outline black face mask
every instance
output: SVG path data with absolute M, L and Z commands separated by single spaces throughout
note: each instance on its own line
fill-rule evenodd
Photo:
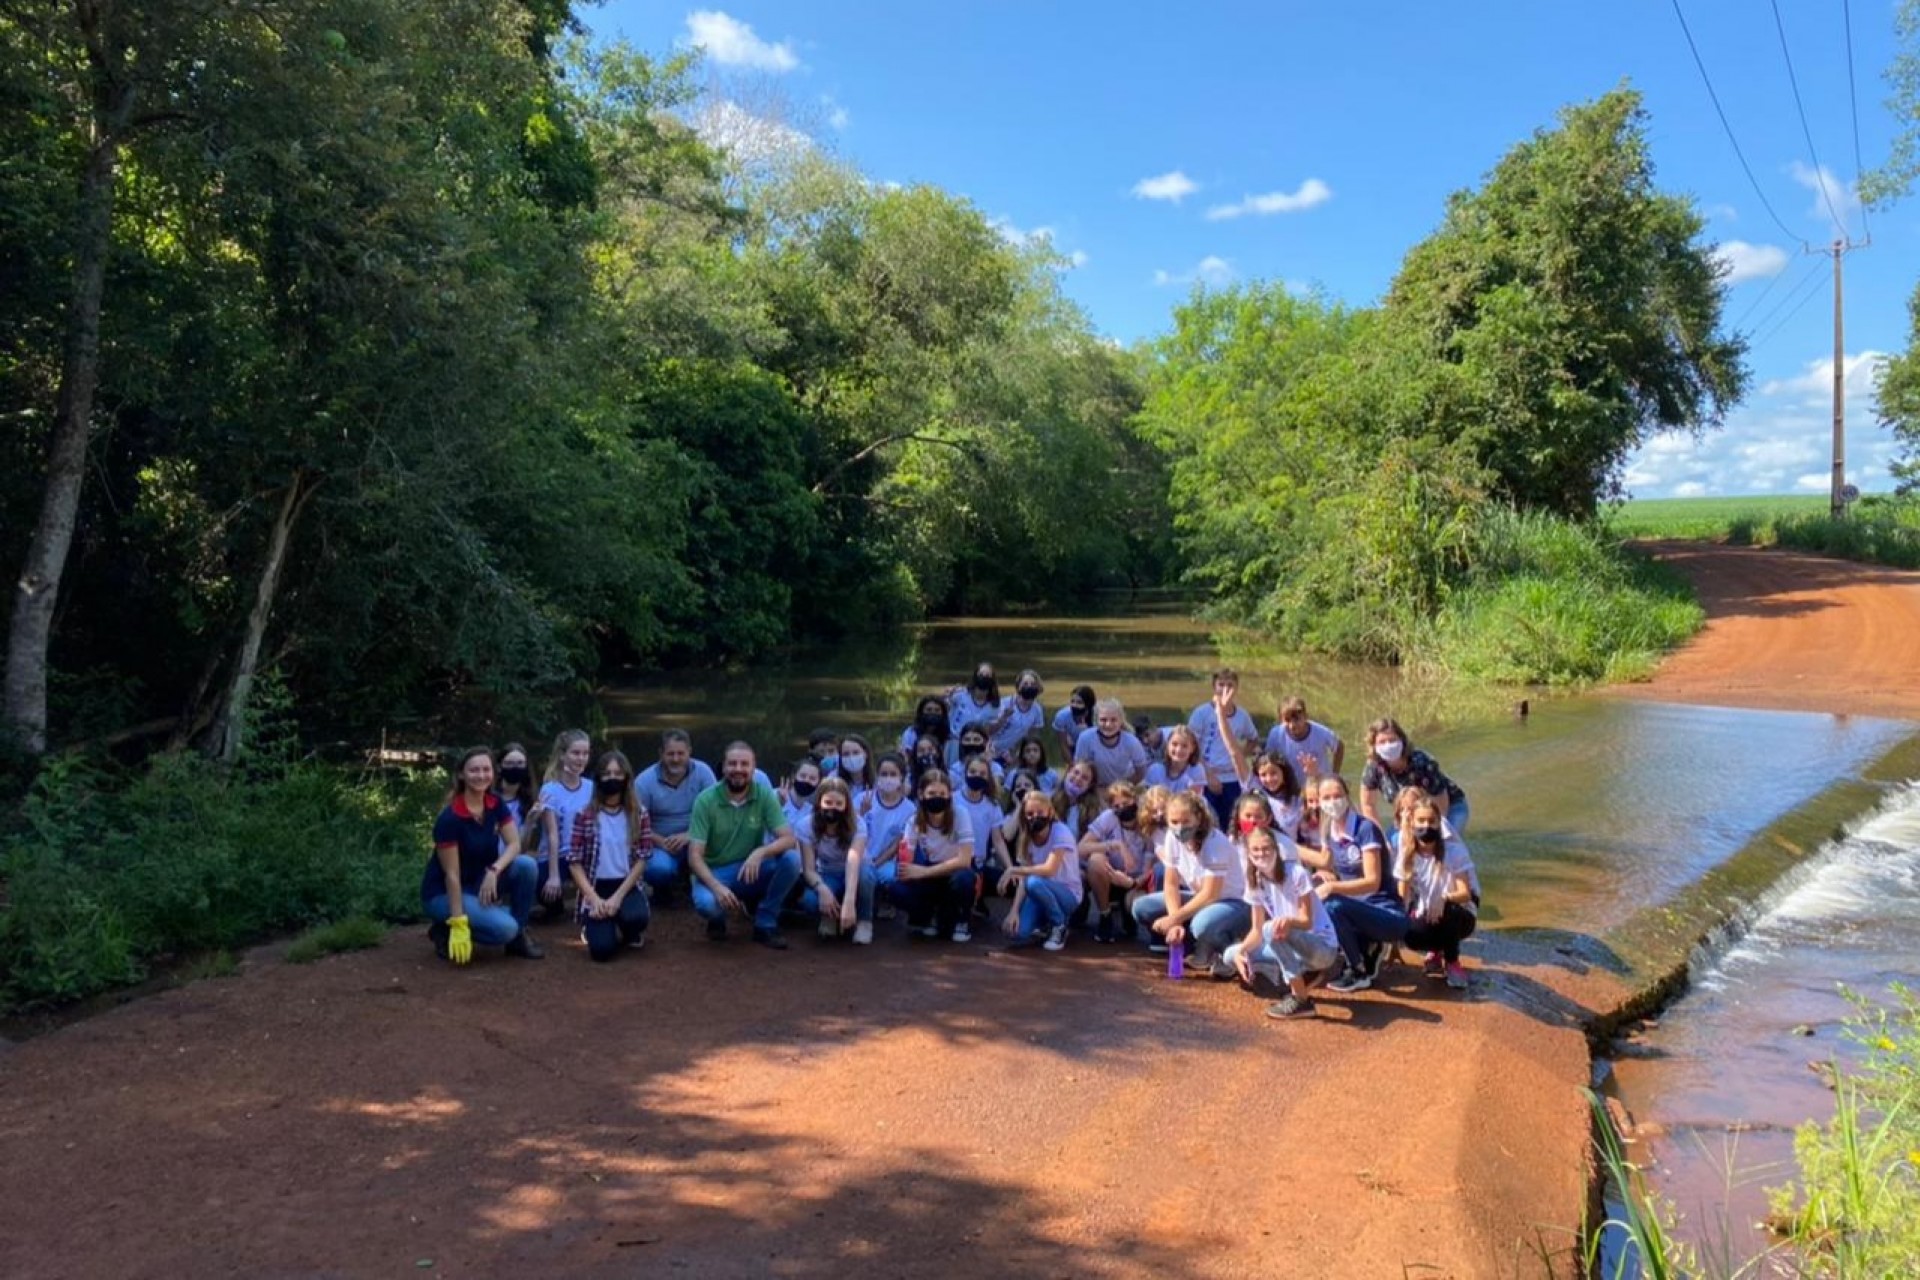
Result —
M 921 799 L 920 807 L 923 812 L 936 815 L 946 812 L 951 808 L 951 797 L 929 795 Z
M 986 749 L 983 743 L 967 743 L 963 742 L 959 748 L 959 753 L 964 759 L 981 754 Z
M 1035 699 L 1039 696 L 1040 691 L 1038 687 L 1033 685 L 1025 685 L 1019 687 L 1017 691 L 1020 698 L 1026 701 L 1031 701 Z
M 937 729 L 945 723 L 945 717 L 937 711 L 928 710 L 921 713 L 918 718 L 918 724 L 924 730 L 930 730 Z
M 988 678 L 976 675 L 972 682 L 972 688 L 977 691 L 982 692 L 986 692 L 990 690 L 993 682 Z
M 818 784 L 801 780 L 795 780 L 790 785 L 790 791 L 797 798 L 804 799 L 812 795 L 817 788 Z
M 516 787 L 526 784 L 530 772 L 526 766 L 503 766 L 500 770 L 500 778 L 503 783 Z
M 1421 843 L 1433 843 L 1439 840 L 1441 834 L 1439 828 L 1429 827 L 1419 827 L 1414 830 L 1415 839 Z
M 965 779 L 965 785 L 969 791 L 977 793 L 984 793 L 987 789 L 990 780 L 984 777 L 970 776 Z
M 1138 805 L 1129 805 L 1116 808 L 1114 812 L 1116 819 L 1123 824 L 1134 822 L 1138 816 Z
M 1054 822 L 1052 818 L 1044 816 L 1032 816 L 1025 819 L 1025 825 L 1029 835 L 1035 838 L 1044 838 L 1052 829 Z
M 603 798 L 611 799 L 622 795 L 628 787 L 628 781 L 623 778 L 601 778 L 596 781 L 597 792 Z
M 844 809 L 837 809 L 833 810 L 819 810 L 819 821 L 825 824 L 830 825 L 838 822 L 845 818 L 848 811 Z

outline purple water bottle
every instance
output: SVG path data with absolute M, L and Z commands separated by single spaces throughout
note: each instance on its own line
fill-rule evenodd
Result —
M 1169 949 L 1167 975 L 1171 979 L 1181 979 L 1184 975 L 1184 942 L 1172 944 Z

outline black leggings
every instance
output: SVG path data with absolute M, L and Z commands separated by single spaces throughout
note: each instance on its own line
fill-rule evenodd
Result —
M 1448 964 L 1458 963 L 1461 941 L 1472 935 L 1477 925 L 1477 916 L 1465 907 L 1454 903 L 1447 903 L 1439 920 L 1431 923 L 1416 920 L 1405 936 L 1405 946 L 1422 951 L 1440 951 Z

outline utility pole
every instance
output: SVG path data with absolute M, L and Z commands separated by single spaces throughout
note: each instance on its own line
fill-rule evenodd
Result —
M 1831 246 L 1833 269 L 1833 397 L 1832 420 L 1832 470 L 1830 490 L 1830 515 L 1837 520 L 1846 516 L 1847 504 L 1843 491 L 1846 485 L 1845 472 L 1844 394 L 1845 381 L 1842 288 L 1842 256 L 1848 245 L 1841 239 L 1836 239 Z

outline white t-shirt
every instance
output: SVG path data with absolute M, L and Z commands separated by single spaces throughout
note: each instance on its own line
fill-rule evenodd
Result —
M 552 780 L 542 783 L 539 795 L 539 803 L 554 815 L 562 851 L 570 840 L 575 817 L 593 801 L 595 793 L 594 783 L 584 775 L 571 792 L 560 781 Z M 546 853 L 543 820 L 541 840 L 541 852 Z M 624 877 L 624 868 L 618 874 Z
M 592 876 L 595 881 L 624 879 L 632 865 L 627 815 L 623 812 L 609 812 L 603 809 L 596 815 L 598 830 L 598 849 Z
M 1173 792 L 1188 791 L 1200 792 L 1205 790 L 1207 784 L 1206 769 L 1197 761 L 1192 761 L 1179 776 L 1169 775 L 1167 763 L 1157 761 L 1148 769 L 1144 783 L 1145 787 L 1164 786 Z
M 1175 837 L 1170 829 L 1162 836 L 1157 852 L 1160 860 L 1178 874 L 1183 885 L 1191 891 L 1197 891 L 1203 879 L 1213 876 L 1221 881 L 1221 892 L 1217 900 L 1229 901 L 1244 898 L 1246 887 L 1244 871 L 1239 854 L 1229 839 L 1217 831 L 1209 832 L 1197 853 Z
M 1123 729 L 1116 742 L 1110 745 L 1102 741 L 1097 727 L 1082 731 L 1076 742 L 1073 760 L 1090 762 L 1095 770 L 1096 787 L 1102 788 L 1117 780 L 1138 781 L 1144 777 L 1150 765 L 1150 759 L 1144 747 L 1135 736 Z
M 1030 734 L 1039 732 L 1046 726 L 1047 720 L 1041 704 L 1037 698 L 1023 710 L 1016 695 L 1004 697 L 994 715 L 1006 714 L 1008 718 L 1003 726 L 991 736 L 990 749 L 997 757 L 1010 758 L 1021 739 Z
M 1456 879 L 1464 879 L 1475 897 L 1460 905 L 1477 916 L 1477 906 L 1474 900 L 1480 893 L 1480 887 L 1470 855 L 1463 841 L 1443 827 L 1443 856 L 1439 859 L 1410 855 L 1401 859 L 1395 871 L 1398 879 L 1411 882 L 1412 898 L 1408 913 L 1416 923 L 1437 920 L 1445 904 L 1446 894 Z
M 1223 777 L 1232 777 L 1232 759 L 1221 733 L 1216 711 L 1212 703 L 1208 701 L 1195 708 L 1187 723 L 1199 740 L 1201 747 L 1200 759 L 1212 767 Z M 1236 738 L 1243 742 L 1257 737 L 1257 729 L 1251 716 L 1244 707 L 1237 707 L 1229 718 L 1230 728 Z
M 955 806 L 967 817 L 976 836 L 974 855 L 974 865 L 978 867 L 984 864 L 991 851 L 991 833 L 1004 819 L 1005 815 L 996 800 L 984 797 L 977 799 L 971 798 L 970 794 L 956 793 Z
M 1088 826 L 1086 836 L 1102 842 L 1120 842 L 1124 847 L 1124 852 L 1117 857 L 1109 853 L 1109 861 L 1113 866 L 1133 876 L 1139 876 L 1145 871 L 1152 853 L 1150 840 L 1135 830 L 1124 827 L 1112 809 L 1105 809 Z
M 1057 850 L 1061 855 L 1059 869 L 1049 879 L 1066 887 L 1076 902 L 1084 893 L 1081 866 L 1073 834 L 1063 822 L 1055 821 L 1045 841 L 1031 842 L 1028 851 L 1028 865 L 1040 865 Z
M 890 808 L 876 796 L 863 819 L 867 840 L 866 844 L 868 861 L 876 866 L 896 860 L 899 842 L 915 813 L 915 805 L 904 797 Z
M 970 815 L 964 805 L 956 803 L 952 811 L 953 827 L 951 835 L 937 830 L 921 830 L 917 824 L 910 823 L 904 835 L 913 845 L 912 862 L 926 866 L 936 865 L 963 851 L 971 863 L 975 844 L 974 830 Z
M 1312 756 L 1317 762 L 1321 777 L 1335 774 L 1334 759 L 1341 742 L 1334 732 L 1322 724 L 1310 720 L 1307 736 L 1299 741 L 1294 739 L 1288 734 L 1284 724 L 1276 724 L 1268 734 L 1265 743 L 1265 750 L 1283 756 L 1298 776 L 1305 777 L 1300 762 L 1301 755 Z
M 844 877 L 851 845 L 834 836 L 817 837 L 814 830 L 814 812 L 810 810 L 794 825 L 795 835 L 799 843 L 813 848 L 815 869 L 818 873 Z
M 1269 922 L 1281 919 L 1295 921 L 1301 902 L 1310 903 L 1311 920 L 1307 931 L 1331 947 L 1338 946 L 1337 934 L 1323 903 L 1314 890 L 1312 877 L 1298 861 L 1285 857 L 1283 852 L 1277 879 L 1247 890 L 1242 900 L 1264 910 Z M 1298 926 L 1289 926 L 1296 932 Z

